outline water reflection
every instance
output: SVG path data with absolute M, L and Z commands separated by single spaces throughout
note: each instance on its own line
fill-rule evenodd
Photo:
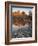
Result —
M 17 26 L 13 24 L 12 27 L 12 38 L 17 38 L 28 37 L 32 37 L 32 24 L 30 24 L 26 23 L 24 26 L 20 25 L 21 26 Z

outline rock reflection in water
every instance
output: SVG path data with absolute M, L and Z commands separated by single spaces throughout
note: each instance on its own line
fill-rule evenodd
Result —
M 12 25 L 12 38 L 19 38 L 28 37 L 32 37 L 32 27 L 31 26 L 33 25 L 29 25 L 28 23 L 23 26 L 21 24 L 20 26 Z

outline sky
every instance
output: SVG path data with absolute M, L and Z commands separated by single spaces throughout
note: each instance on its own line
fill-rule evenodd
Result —
M 19 11 L 17 10 L 24 11 L 31 11 L 33 9 L 31 8 L 25 8 L 13 7 L 12 10 L 12 12 Z
M 23 11 L 27 13 L 25 14 L 29 14 L 29 11 L 32 11 L 32 8 L 25 8 L 13 7 L 12 10 L 12 12 L 18 11 L 18 10 L 22 12 Z

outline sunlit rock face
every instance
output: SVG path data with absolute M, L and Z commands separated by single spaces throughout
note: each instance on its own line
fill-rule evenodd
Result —
M 23 12 L 17 11 L 15 12 L 13 12 L 12 15 L 14 19 L 13 18 L 13 23 L 18 26 L 23 25 L 25 25 L 27 23 L 31 23 L 32 16 L 31 16 L 28 14 L 26 14 L 30 12 L 25 13 L 27 12 L 21 11 Z

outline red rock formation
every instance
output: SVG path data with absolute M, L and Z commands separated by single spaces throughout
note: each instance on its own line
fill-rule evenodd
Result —
M 28 23 L 27 19 L 22 18 L 21 20 L 21 17 L 24 16 L 24 17 L 27 16 L 25 12 L 23 10 L 22 12 L 18 11 L 17 12 L 13 12 L 12 15 L 12 16 L 16 17 L 14 16 L 19 16 L 17 17 L 22 16 L 18 19 L 19 18 L 14 18 L 14 24 L 19 26 L 22 25 L 26 25 L 24 24 Z M 29 19 L 28 18 L 28 20 L 29 20 Z M 25 20 L 25 21 L 24 22 L 24 20 Z
M 26 15 L 26 14 L 23 10 L 22 12 L 18 11 L 17 12 L 13 12 L 12 15 L 13 16 L 19 16 Z

